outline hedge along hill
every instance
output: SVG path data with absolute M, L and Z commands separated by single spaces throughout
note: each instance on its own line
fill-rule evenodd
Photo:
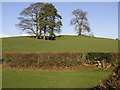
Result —
M 110 90 L 112 88 L 119 89 L 120 87 L 120 64 L 114 71 L 112 75 L 110 76 L 108 80 L 104 81 L 103 83 L 93 89 L 98 90 Z
M 114 66 L 116 66 L 120 64 L 120 61 L 118 60 L 118 56 L 120 56 L 120 54 L 116 53 L 88 53 L 72 52 L 61 52 L 57 53 L 53 52 L 49 53 L 17 53 L 9 52 L 11 53 L 4 52 L 3 55 L 3 64 L 7 65 L 11 67 L 22 67 L 27 68 L 31 67 L 42 68 L 47 68 L 45 69 L 52 68 L 60 68 L 58 67 L 66 68 L 71 67 L 71 68 L 83 65 L 86 66 L 95 66 L 101 68 L 108 68 Z
M 117 52 L 118 50 L 118 40 L 109 39 L 99 38 L 92 37 L 80 36 L 66 36 L 68 35 L 65 36 L 57 37 L 56 40 L 45 40 L 37 39 L 26 37 L 14 37 L 6 38 L 2 39 L 2 46 L 3 44 L 2 48 L 3 52 Z

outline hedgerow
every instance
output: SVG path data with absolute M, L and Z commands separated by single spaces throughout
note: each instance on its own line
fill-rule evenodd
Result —
M 91 65 L 95 64 L 95 61 L 98 61 L 105 60 L 105 63 L 110 64 L 113 66 L 118 65 L 120 64 L 120 61 L 118 59 L 120 54 L 118 53 L 90 53 L 73 52 L 62 52 L 52 53 L 54 52 L 46 53 L 22 53 L 8 52 L 4 52 L 3 54 L 2 52 L 2 56 L 3 64 L 6 64 L 11 67 L 34 67 L 41 68 L 58 67 L 73 67 L 82 65 L 87 64 L 91 64 Z M 90 63 L 87 62 L 89 61 Z

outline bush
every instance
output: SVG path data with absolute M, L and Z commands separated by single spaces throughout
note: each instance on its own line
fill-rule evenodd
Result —
M 88 53 L 86 56 L 86 60 L 94 60 L 92 61 L 99 60 L 100 61 L 104 59 L 105 60 L 108 62 L 110 61 L 112 55 L 109 53 L 102 53 L 90 52 L 92 53 Z
M 6 64 L 11 67 L 33 67 L 42 68 L 59 67 L 74 67 L 85 64 L 86 63 L 92 65 L 90 64 L 94 64 L 95 61 L 98 60 L 106 59 L 106 61 L 104 62 L 112 64 L 112 66 L 115 66 L 120 64 L 120 61 L 118 60 L 118 56 L 120 56 L 118 53 L 88 53 L 72 52 L 63 52 L 59 53 L 61 52 L 54 53 L 50 52 L 52 53 L 11 53 L 13 52 L 9 53 L 5 53 L 4 51 L 3 56 L 3 64 Z
M 12 67 L 37 67 L 41 68 L 42 66 L 42 68 L 51 67 L 68 67 L 80 65 L 82 61 L 82 53 L 3 53 L 3 63 L 6 64 L 7 64 Z
M 91 53 L 87 53 L 86 56 L 86 60 L 90 62 L 90 64 L 96 64 L 94 63 L 99 62 L 100 67 L 109 68 L 107 67 L 115 66 L 120 64 L 120 61 L 118 60 L 118 56 L 120 56 L 120 53 L 111 53 L 113 52 L 109 53 L 102 53 L 96 52 L 98 53 L 94 52 L 89 52 Z
M 120 53 L 111 53 L 111 58 L 110 62 L 113 66 L 120 65 Z

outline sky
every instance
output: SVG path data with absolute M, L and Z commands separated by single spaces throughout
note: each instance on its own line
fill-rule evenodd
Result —
M 87 17 L 91 28 L 91 32 L 92 32 L 94 36 L 98 37 L 111 38 L 117 38 L 118 36 L 118 3 L 116 2 L 53 2 L 52 4 L 55 6 L 58 11 L 58 12 L 62 17 L 62 21 L 63 25 L 61 29 L 62 29 L 61 35 L 77 35 L 76 31 L 74 30 L 74 26 L 72 25 L 70 25 L 70 20 L 74 18 L 73 14 L 72 16 L 72 11 L 78 9 L 82 9 L 82 10 L 87 12 L 88 13 Z M 31 4 L 34 2 L 3 2 L 2 5 L 2 34 L 10 36 L 21 35 L 25 33 L 21 31 L 14 25 L 19 23 L 19 20 L 16 18 L 20 17 L 19 13 L 26 8 Z

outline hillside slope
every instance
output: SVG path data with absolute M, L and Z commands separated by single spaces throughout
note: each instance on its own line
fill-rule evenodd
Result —
M 76 51 L 81 52 L 111 52 L 118 51 L 118 41 L 116 40 L 100 38 L 87 37 L 83 36 L 66 36 L 68 35 L 65 36 L 57 37 L 57 39 L 52 41 L 50 40 L 43 40 L 31 38 L 25 37 L 14 37 L 6 38 L 2 39 L 2 46 L 3 46 L 2 48 L 3 52 L 72 52 Z

